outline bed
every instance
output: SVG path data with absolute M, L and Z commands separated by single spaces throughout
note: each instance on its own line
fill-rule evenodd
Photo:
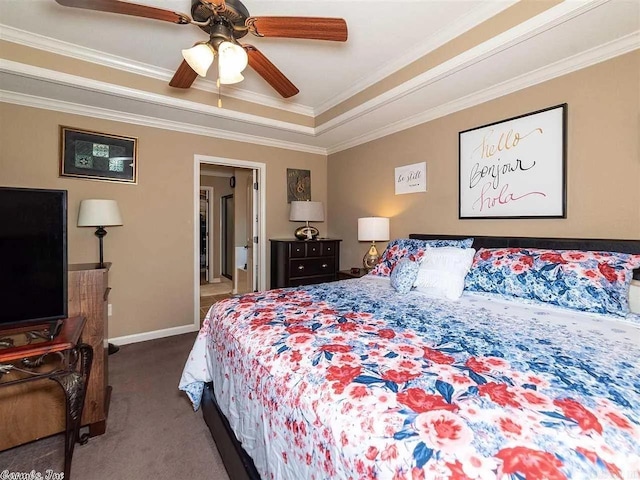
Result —
M 640 473 L 640 317 L 584 311 L 500 294 L 466 290 L 459 299 L 453 300 L 412 291 L 400 294 L 386 275 L 368 275 L 363 278 L 296 288 L 271 290 L 227 299 L 211 307 L 185 366 L 179 386 L 203 412 L 231 479 L 468 478 L 557 479 L 566 478 L 636 478 Z M 474 237 L 472 247 L 479 252 L 516 252 L 525 248 L 640 253 L 640 241 L 487 237 Z M 410 235 L 415 241 L 458 240 L 466 237 L 439 235 Z M 583 302 L 567 287 L 557 294 L 571 302 Z

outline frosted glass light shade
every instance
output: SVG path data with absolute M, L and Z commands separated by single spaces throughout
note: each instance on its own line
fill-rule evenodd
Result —
M 292 201 L 291 203 L 289 221 L 305 221 L 324 222 L 324 208 L 322 202 L 302 201 Z
M 200 76 L 205 77 L 207 72 L 213 61 L 215 56 L 215 52 L 212 46 L 206 42 L 199 43 L 188 49 L 183 49 L 182 52 L 183 57 L 192 69 Z
M 358 241 L 389 241 L 389 218 L 381 217 L 364 217 L 358 219 Z
M 218 46 L 219 64 L 219 69 L 220 77 L 231 77 L 239 74 L 248 66 L 248 56 L 245 50 L 239 45 L 225 41 Z
M 77 227 L 94 227 L 117 226 L 123 225 L 121 216 L 117 202 L 115 200 L 93 199 L 86 199 L 81 201 L 79 211 Z
M 224 84 L 226 85 L 231 84 L 235 84 L 240 82 L 245 79 L 244 78 L 242 74 L 240 73 L 225 75 L 222 70 L 219 70 L 219 78 L 220 84 Z

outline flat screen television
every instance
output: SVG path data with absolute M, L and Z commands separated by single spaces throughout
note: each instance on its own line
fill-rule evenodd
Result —
M 47 323 L 60 324 L 59 320 L 67 317 L 67 191 L 40 189 L 5 187 L 0 187 L 0 328 L 25 324 Z

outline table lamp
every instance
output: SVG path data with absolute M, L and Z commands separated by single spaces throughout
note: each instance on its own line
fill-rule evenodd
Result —
M 373 269 L 380 259 L 379 255 L 375 245 L 375 241 L 389 241 L 389 218 L 381 217 L 365 217 L 358 219 L 358 241 L 371 241 L 371 245 L 368 251 L 363 258 L 363 264 L 365 269 L 369 270 Z
M 313 240 L 318 236 L 319 232 L 317 228 L 309 225 L 309 221 L 320 222 L 324 221 L 324 210 L 322 202 L 304 201 L 292 201 L 291 203 L 289 220 L 298 222 L 303 221 L 306 225 L 296 229 L 294 234 L 297 239 L 304 240 Z
M 116 200 L 94 199 L 86 199 L 81 201 L 79 210 L 77 227 L 97 227 L 95 234 L 99 239 L 99 268 L 104 268 L 103 253 L 103 238 L 107 233 L 104 227 L 109 226 L 122 226 L 122 219 Z

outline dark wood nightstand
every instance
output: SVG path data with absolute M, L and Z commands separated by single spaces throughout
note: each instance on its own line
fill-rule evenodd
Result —
M 348 279 L 359 278 L 367 274 L 368 272 L 365 268 L 360 268 L 357 273 L 352 273 L 351 269 L 347 270 L 339 270 L 337 276 L 338 280 L 343 280 Z

